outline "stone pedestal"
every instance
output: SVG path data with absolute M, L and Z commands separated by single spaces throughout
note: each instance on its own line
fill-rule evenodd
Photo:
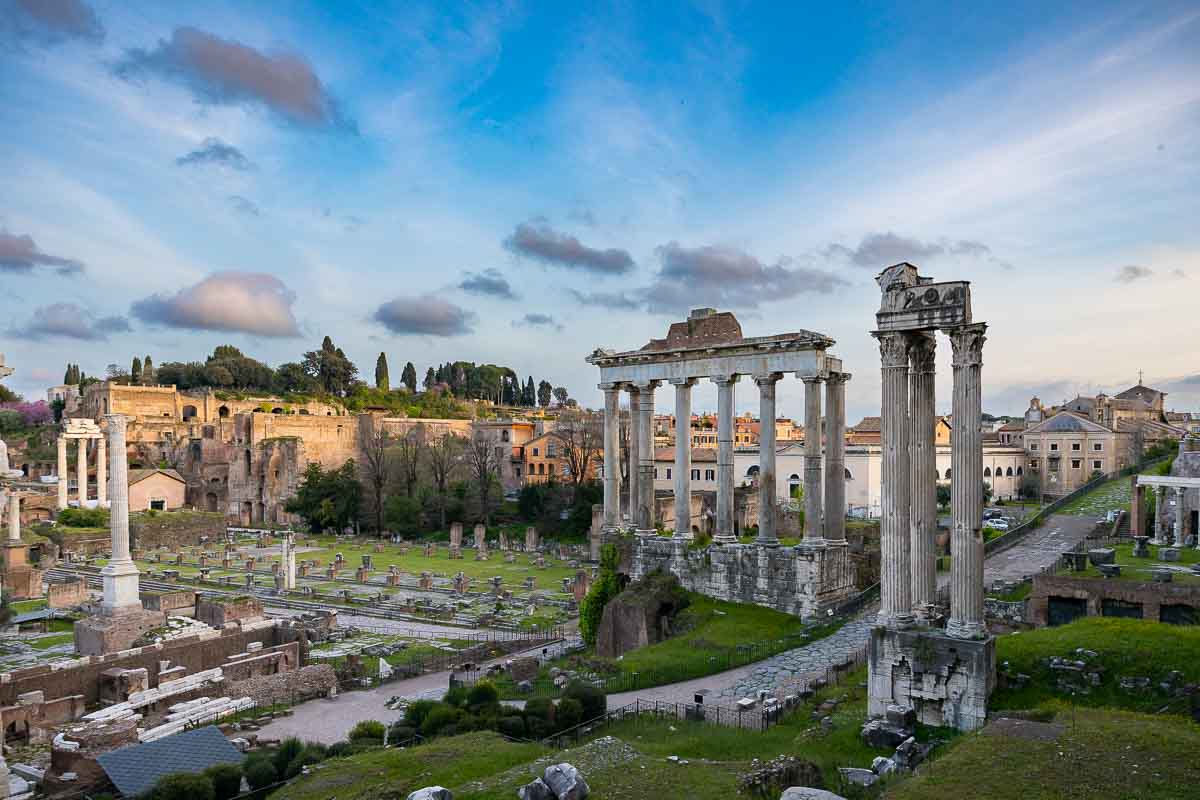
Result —
M 42 572 L 29 564 L 28 545 L 21 542 L 6 541 L 3 546 L 4 571 L 3 584 L 5 594 L 12 600 L 24 600 L 42 597 Z
M 995 686 L 996 674 L 995 638 L 965 640 L 949 636 L 940 630 L 896 629 L 878 625 L 871 632 L 868 667 L 869 697 L 868 715 L 874 718 L 885 717 L 889 705 L 906 706 L 914 710 L 918 721 L 929 725 L 953 727 L 961 731 L 976 731 L 986 723 L 987 701 Z
M 76 622 L 74 628 L 75 650 L 78 655 L 101 655 L 128 649 L 145 633 L 166 624 L 165 614 L 159 611 L 144 610 L 139 602 L 136 607 L 128 607 L 115 613 L 92 616 Z

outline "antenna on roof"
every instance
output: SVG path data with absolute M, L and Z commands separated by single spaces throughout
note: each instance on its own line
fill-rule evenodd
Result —
M 1142 385 L 1143 381 L 1143 371 L 1139 369 L 1138 374 L 1138 385 Z

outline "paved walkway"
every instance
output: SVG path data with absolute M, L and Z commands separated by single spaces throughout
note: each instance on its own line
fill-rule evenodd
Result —
M 1095 518 L 1064 515 L 1052 515 L 1037 529 L 1027 535 L 1019 542 L 1006 550 L 987 557 L 985 561 L 985 587 L 999 580 L 1019 581 L 1037 574 L 1057 561 L 1060 555 L 1085 539 L 1087 535 L 1095 526 Z M 938 587 L 948 585 L 950 573 L 938 573 Z

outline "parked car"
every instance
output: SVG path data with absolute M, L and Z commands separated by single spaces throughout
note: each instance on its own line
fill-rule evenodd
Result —
M 1002 517 L 1005 513 L 1000 509 L 993 509 L 984 509 L 983 516 L 983 520 L 988 520 Z
M 1005 531 L 1009 530 L 1010 526 L 1008 520 L 1001 518 L 994 518 L 985 520 L 986 526 L 996 530 Z

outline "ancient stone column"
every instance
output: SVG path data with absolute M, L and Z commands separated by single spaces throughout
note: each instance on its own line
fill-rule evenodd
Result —
M 718 395 L 717 432 L 718 448 L 717 469 L 716 528 L 714 541 L 718 543 L 737 543 L 734 521 L 734 480 L 733 431 L 734 389 L 739 376 L 735 375 L 711 377 L 717 387 Z
M 672 384 L 675 388 L 675 407 L 676 431 L 674 469 L 674 478 L 675 538 L 691 538 L 690 490 L 691 452 L 690 427 L 691 409 L 691 391 L 696 382 L 695 378 L 671 379 Z
M 637 386 L 631 384 L 626 386 L 628 392 L 630 416 L 628 454 L 628 485 L 627 489 L 629 522 L 631 526 L 636 527 L 636 508 L 638 503 L 640 482 L 639 467 L 641 461 L 639 427 L 640 403 L 640 391 Z
M 67 441 L 65 437 L 60 435 L 57 440 L 57 508 L 61 510 L 68 507 L 68 470 Z
M 759 485 L 758 533 L 755 544 L 776 547 L 779 543 L 776 532 L 776 437 L 775 433 L 776 403 L 776 384 L 781 377 L 778 372 L 754 377 L 760 393 L 760 432 L 759 441 L 760 457 L 758 481 Z
M 603 391 L 605 403 L 603 451 L 604 487 L 604 527 L 611 531 L 618 528 L 620 517 L 620 422 L 619 413 L 620 385 L 613 383 L 603 383 L 598 386 Z
M 98 504 L 102 507 L 107 505 L 108 499 L 107 474 L 107 449 L 106 440 L 103 436 L 97 440 L 96 461 L 96 472 L 97 494 Z
M 910 551 L 908 534 L 910 479 L 908 400 L 908 334 L 891 332 L 872 334 L 879 340 L 882 368 L 881 437 L 882 445 L 881 486 L 881 600 L 879 619 L 880 624 L 901 627 L 911 623 Z
M 833 542 L 845 542 L 846 491 L 845 470 L 845 385 L 851 376 L 847 373 L 833 373 L 826 380 L 826 424 L 824 498 L 824 539 Z
M 77 441 L 77 491 L 79 504 L 82 509 L 88 499 L 87 480 L 87 438 L 79 438 Z
M 1162 530 L 1164 516 L 1163 512 L 1166 498 L 1165 487 L 1161 486 L 1154 487 L 1155 495 L 1155 513 L 1153 523 L 1152 544 L 1159 545 L 1163 543 Z
M 1186 494 L 1186 489 L 1182 487 L 1175 487 L 1176 505 L 1174 523 L 1174 545 L 1177 547 L 1183 547 L 1185 543 L 1184 510 L 1184 502 Z
M 638 487 L 638 515 L 636 519 L 636 526 L 639 531 L 649 534 L 655 532 L 655 485 L 654 481 L 655 459 L 655 450 L 653 436 L 653 420 L 655 405 L 655 390 L 659 385 L 659 381 L 639 382 L 637 429 L 639 459 L 637 466 L 639 476 Z
M 937 522 L 935 420 L 935 365 L 936 339 L 934 334 L 913 334 L 910 340 L 910 367 L 909 378 L 911 413 L 910 543 L 912 608 L 918 618 L 925 619 L 929 617 L 936 599 L 936 542 Z
M 103 599 L 101 608 L 104 613 L 112 614 L 128 610 L 140 610 L 138 571 L 130 557 L 128 509 L 128 470 L 126 444 L 126 417 L 118 414 L 106 415 L 109 442 L 110 472 L 112 482 L 110 504 L 110 522 L 112 557 L 101 571 L 103 579 Z
M 984 591 L 983 580 L 984 545 L 981 528 L 982 500 L 981 367 L 986 324 L 974 324 L 953 329 L 949 332 L 952 348 L 953 379 L 952 424 L 952 525 L 951 545 L 950 616 L 946 630 L 949 635 L 959 638 L 977 638 L 987 635 L 983 606 Z
M 9 542 L 19 543 L 21 539 L 20 510 L 20 497 L 14 490 L 8 497 L 8 538 Z
M 822 443 L 821 418 L 821 389 L 822 379 L 818 376 L 807 376 L 802 378 L 804 384 L 805 408 L 804 488 L 805 521 L 804 526 L 804 542 L 808 544 L 819 544 L 823 542 L 822 497 L 821 475 L 822 471 L 821 461 Z

